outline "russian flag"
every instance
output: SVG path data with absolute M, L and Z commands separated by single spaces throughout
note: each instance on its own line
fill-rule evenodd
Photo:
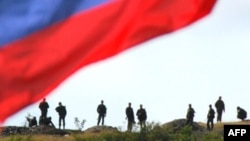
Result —
M 95 62 L 108 58 L 136 45 L 157 36 L 175 31 L 192 23 L 210 13 L 217 0 L 1 0 L 0 3 L 0 103 L 0 122 L 4 122 L 7 118 L 25 107 L 38 101 L 47 95 L 68 77 L 79 69 Z

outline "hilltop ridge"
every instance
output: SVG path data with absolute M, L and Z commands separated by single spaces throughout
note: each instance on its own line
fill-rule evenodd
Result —
M 77 130 L 72 130 L 68 129 L 62 130 L 50 127 L 41 126 L 33 127 L 29 127 L 11 126 L 2 126 L 4 127 L 0 127 L 1 132 L 0 136 L 19 135 L 39 134 L 50 135 L 69 135 L 73 133 L 98 133 L 102 131 L 121 132 L 123 132 L 118 130 L 118 128 L 110 126 L 94 126 L 87 129 L 83 131 Z M 246 120 L 244 121 L 235 121 L 218 123 L 214 123 L 214 127 L 213 131 L 209 131 L 211 132 L 215 132 L 222 136 L 223 136 L 224 126 L 225 125 L 250 125 L 250 120 Z M 185 124 L 186 120 L 184 119 L 175 119 L 175 120 L 162 124 L 159 126 L 173 128 L 174 132 L 180 130 L 185 127 Z M 194 132 L 210 132 L 208 131 L 206 129 L 206 123 L 200 122 L 194 122 L 192 129 Z

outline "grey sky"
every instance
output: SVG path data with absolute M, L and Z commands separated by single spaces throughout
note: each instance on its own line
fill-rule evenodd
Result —
M 220 95 L 226 104 L 226 112 L 223 114 L 222 121 L 239 121 L 236 117 L 236 107 L 239 106 L 250 112 L 250 105 L 249 101 L 250 91 L 250 17 L 250 0 L 244 0 L 239 1 L 233 0 L 220 0 L 211 14 L 199 21 L 179 31 L 156 38 L 109 59 L 88 66 L 80 70 L 61 85 L 52 93 L 46 98 L 50 106 L 48 114 L 52 119 L 56 126 L 58 126 L 58 116 L 54 109 L 60 100 L 66 106 L 68 111 L 66 119 L 66 128 L 76 129 L 74 123 L 74 118 L 86 119 L 85 129 L 96 125 L 97 121 L 97 114 L 96 109 L 102 98 L 108 109 L 105 124 L 112 126 L 121 126 L 124 130 L 126 125 L 125 114 L 125 109 L 130 101 L 135 112 L 142 103 L 148 112 L 148 122 L 152 121 L 162 123 L 168 122 L 179 118 L 185 118 L 187 108 L 190 102 L 196 111 L 194 121 L 206 122 L 206 116 L 209 104 L 213 105 Z M 37 103 L 24 109 L 8 119 L 4 125 L 11 125 L 22 126 L 28 113 L 35 116 L 39 117 L 40 113 Z

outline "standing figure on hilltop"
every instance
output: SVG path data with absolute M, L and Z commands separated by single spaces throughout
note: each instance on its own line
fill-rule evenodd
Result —
M 47 113 L 49 106 L 48 102 L 47 104 L 45 97 L 41 103 L 40 101 L 39 107 L 41 111 L 41 118 L 46 118 L 47 117 Z
M 217 113 L 217 122 L 221 122 L 222 120 L 222 113 L 225 112 L 225 106 L 224 101 L 223 101 L 221 96 L 218 97 L 220 98 L 216 101 L 215 105 Z
M 127 131 L 131 132 L 132 130 L 133 124 L 135 123 L 134 116 L 134 112 L 132 106 L 131 108 L 131 104 L 129 101 L 128 108 L 127 106 L 125 113 L 126 111 L 126 118 L 128 121 L 127 127 Z
M 247 117 L 247 112 L 242 108 L 238 106 L 237 109 L 237 118 L 241 119 L 242 121 L 246 119 L 245 118 Z
M 60 101 L 59 104 L 55 109 L 58 113 L 59 115 L 59 129 L 61 129 L 61 125 L 63 125 L 63 129 L 65 129 L 65 118 L 67 113 L 65 105 L 64 107 Z
M 146 123 L 147 115 L 146 110 L 144 109 L 142 104 L 140 104 L 140 108 L 138 109 L 136 114 L 138 118 L 141 129 L 146 127 Z
M 193 125 L 193 120 L 195 112 L 195 110 L 193 109 L 191 104 L 189 104 L 189 105 L 186 116 L 186 125 Z
M 97 126 L 99 126 L 101 119 L 102 121 L 102 127 L 104 124 L 104 119 L 106 115 L 107 109 L 105 105 L 104 106 L 104 102 L 105 101 L 101 100 L 101 104 L 98 105 L 97 109 L 98 115 L 98 119 Z
M 207 130 L 211 131 L 212 129 L 213 131 L 214 124 L 213 119 L 214 121 L 215 113 L 214 108 L 213 110 L 211 103 L 209 106 L 209 110 L 207 116 Z

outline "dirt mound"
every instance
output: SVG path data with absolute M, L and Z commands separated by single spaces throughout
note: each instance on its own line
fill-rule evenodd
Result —
M 187 127 L 186 123 L 186 119 L 178 119 L 174 120 L 170 122 L 168 122 L 162 125 L 163 126 L 171 127 L 175 130 L 179 130 L 185 127 L 186 125 Z M 205 131 L 206 129 L 202 126 L 196 122 L 194 122 L 192 126 L 192 129 L 195 131 Z
M 94 126 L 92 127 L 91 127 L 87 129 L 84 131 L 85 133 L 89 132 L 96 133 L 103 131 L 111 131 L 111 132 L 115 131 L 115 132 L 119 130 L 115 127 L 109 126 Z

